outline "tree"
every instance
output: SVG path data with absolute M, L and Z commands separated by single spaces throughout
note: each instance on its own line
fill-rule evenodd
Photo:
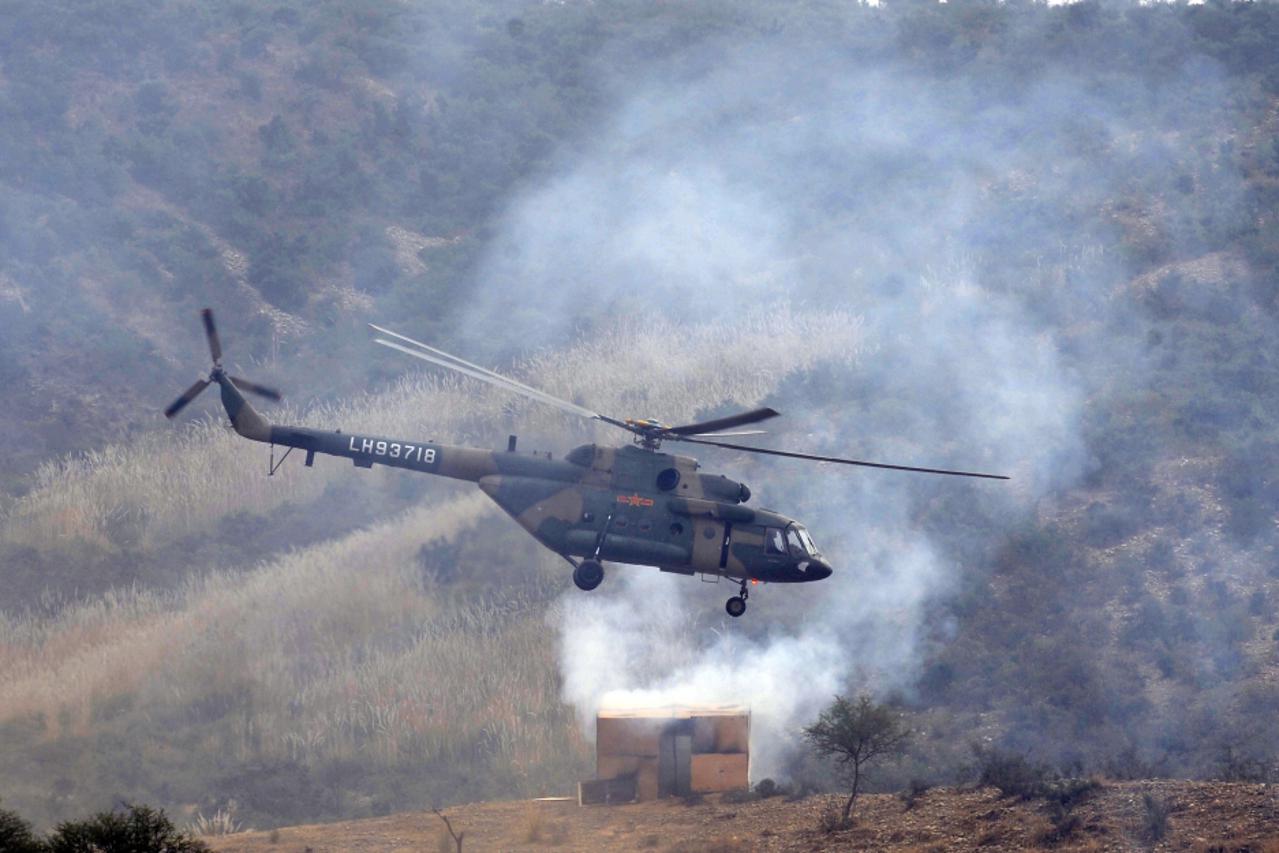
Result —
M 124 813 L 102 812 L 86 820 L 62 823 L 48 839 L 48 849 L 54 853 L 199 853 L 210 850 L 206 844 L 190 837 L 176 829 L 163 811 L 140 805 L 129 805 Z
M 854 703 L 841 696 L 836 696 L 833 703 L 823 711 L 816 722 L 804 729 L 804 734 L 818 754 L 834 760 L 837 771 L 849 788 L 850 793 L 843 810 L 842 824 L 847 825 L 867 767 L 883 759 L 899 757 L 907 744 L 912 733 L 896 713 L 886 706 L 875 702 L 869 695 L 861 694 Z
M 33 832 L 30 825 L 16 813 L 0 808 L 0 850 L 9 853 L 41 853 L 46 850 L 45 846 Z

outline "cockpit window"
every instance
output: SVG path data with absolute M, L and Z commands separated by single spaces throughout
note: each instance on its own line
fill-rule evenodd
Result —
M 788 528 L 786 536 L 788 545 L 793 556 L 800 557 L 806 556 L 806 553 L 800 540 L 796 528 L 793 526 Z
M 775 528 L 768 528 L 766 532 L 767 553 L 786 555 L 786 548 L 781 529 Z

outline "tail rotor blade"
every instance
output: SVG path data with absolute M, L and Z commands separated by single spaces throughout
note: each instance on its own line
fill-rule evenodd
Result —
M 272 401 L 279 401 L 283 396 L 276 390 L 267 386 L 263 386 L 240 377 L 230 376 L 229 379 L 241 390 L 256 394 Z
M 206 378 L 198 381 L 189 388 L 168 407 L 164 411 L 165 416 L 171 419 L 199 395 L 210 383 Z
M 220 362 L 222 354 L 220 342 L 214 322 L 213 315 L 211 309 L 205 308 L 201 313 L 211 354 L 214 362 Z

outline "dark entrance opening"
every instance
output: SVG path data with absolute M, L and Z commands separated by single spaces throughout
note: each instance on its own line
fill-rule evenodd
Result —
M 662 731 L 659 742 L 658 781 L 658 797 L 677 796 L 688 796 L 691 792 L 691 765 L 693 730 L 692 720 L 681 720 L 668 726 Z

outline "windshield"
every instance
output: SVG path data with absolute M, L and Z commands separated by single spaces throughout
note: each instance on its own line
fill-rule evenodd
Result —
M 798 556 L 818 556 L 820 552 L 804 527 L 794 524 L 787 529 L 787 539 L 792 551 Z

